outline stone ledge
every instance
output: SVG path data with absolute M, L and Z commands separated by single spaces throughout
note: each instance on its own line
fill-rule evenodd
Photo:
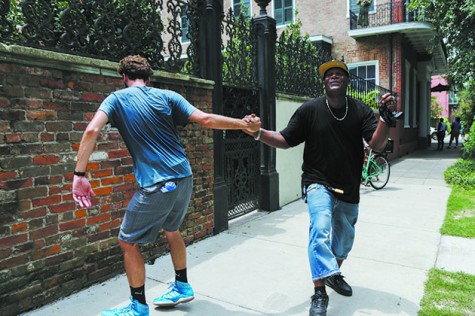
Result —
M 20 64 L 28 66 L 51 68 L 59 70 L 76 72 L 113 77 L 117 78 L 117 62 L 57 52 L 17 45 L 8 45 L 4 43 L 0 43 L 0 62 L 6 62 Z M 171 73 L 160 70 L 155 70 L 151 80 L 154 81 L 171 84 L 184 84 L 188 86 L 201 87 L 205 89 L 212 89 L 214 85 L 214 81 L 190 76 L 185 74 L 175 73 Z

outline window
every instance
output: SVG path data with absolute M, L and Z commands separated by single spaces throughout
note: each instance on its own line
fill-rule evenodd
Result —
M 188 38 L 189 26 L 189 20 L 187 16 L 187 5 L 182 5 L 181 8 L 181 41 L 182 43 L 186 43 L 190 42 L 190 39 Z
M 458 104 L 458 100 L 457 96 L 454 91 L 450 90 L 449 93 L 449 104 L 453 104 L 457 105 Z
M 274 17 L 276 21 L 277 26 L 291 23 L 293 20 L 293 0 L 275 0 L 274 3 Z
M 349 10 L 356 14 L 358 14 L 359 10 L 359 5 L 356 4 L 357 0 L 349 0 Z M 373 11 L 374 11 L 374 3 L 375 1 L 373 0 L 368 8 L 370 12 Z
M 242 11 L 246 17 L 250 17 L 250 1 L 252 0 L 233 0 L 233 12 L 235 17 L 238 17 L 241 13 Z
M 379 82 L 377 77 L 378 71 L 378 65 L 377 61 L 373 61 L 375 62 L 370 62 L 354 64 L 348 65 L 350 73 L 351 74 L 363 79 L 365 80 L 360 80 L 352 81 L 351 85 L 356 91 L 361 92 L 369 92 L 375 89 L 375 87 Z

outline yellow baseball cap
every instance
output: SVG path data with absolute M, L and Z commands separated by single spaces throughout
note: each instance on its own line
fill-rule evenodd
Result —
M 332 68 L 339 68 L 343 70 L 349 75 L 349 71 L 347 66 L 344 62 L 336 60 L 331 60 L 333 61 L 329 61 L 323 64 L 319 67 L 319 72 L 322 77 L 324 77 L 326 71 Z

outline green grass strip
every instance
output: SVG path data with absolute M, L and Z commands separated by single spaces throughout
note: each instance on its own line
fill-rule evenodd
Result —
M 459 186 L 454 185 L 448 200 L 447 206 L 447 210 L 444 222 L 441 229 L 441 233 L 445 235 L 473 238 L 475 237 L 475 189 L 465 189 Z
M 431 269 L 425 285 L 425 294 L 421 301 L 421 309 L 418 314 L 420 316 L 475 316 L 475 276 L 461 272 L 455 273 L 437 269 Z

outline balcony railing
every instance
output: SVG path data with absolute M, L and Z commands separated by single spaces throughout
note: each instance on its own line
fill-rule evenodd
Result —
M 410 22 L 419 21 L 417 12 L 409 11 L 405 1 L 395 1 L 392 3 L 388 3 L 377 5 L 375 5 L 374 10 L 367 12 L 362 12 L 351 10 L 349 11 L 350 21 L 350 29 L 352 30 L 390 25 Z
M 350 86 L 348 87 L 347 94 L 352 97 L 361 101 L 373 109 L 378 109 L 378 103 L 382 95 L 386 93 L 390 93 L 397 98 L 397 94 L 387 89 L 377 85 L 372 82 L 365 79 L 352 74 L 350 74 Z

